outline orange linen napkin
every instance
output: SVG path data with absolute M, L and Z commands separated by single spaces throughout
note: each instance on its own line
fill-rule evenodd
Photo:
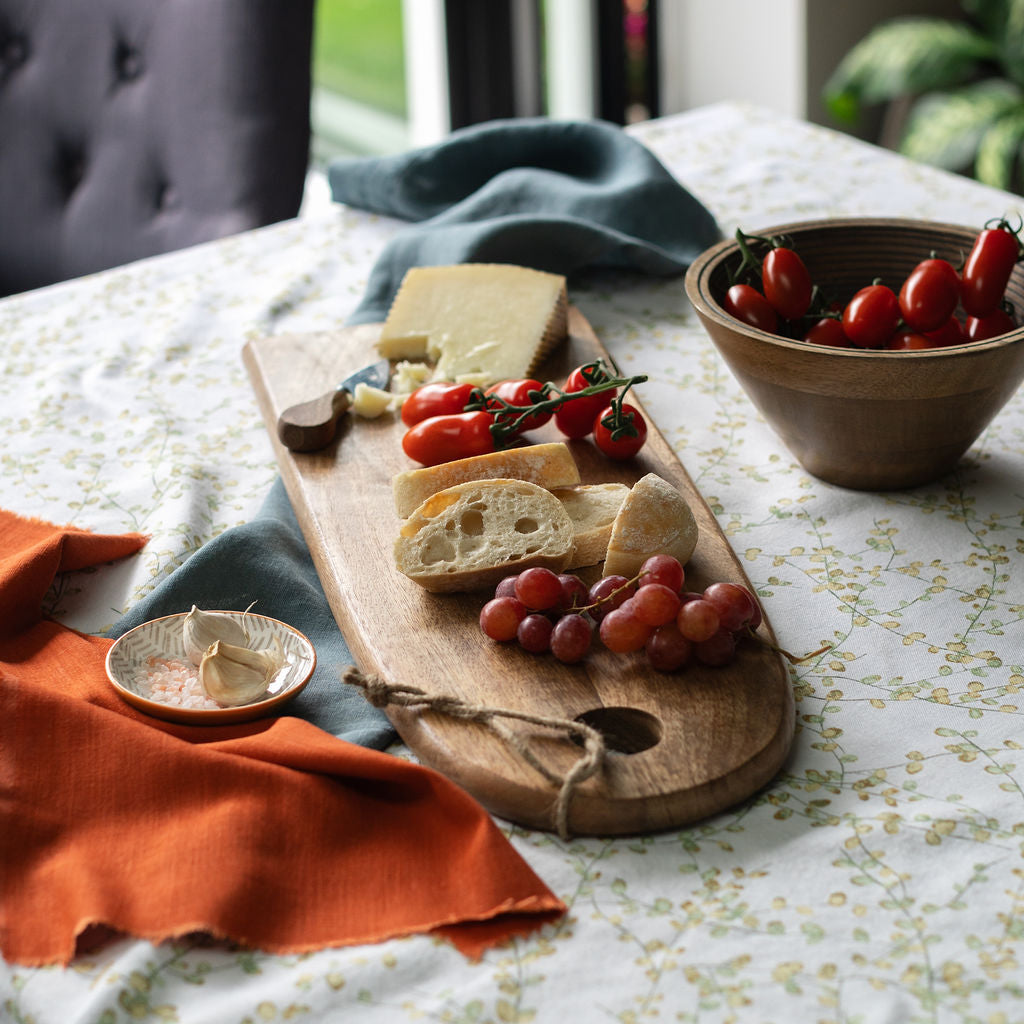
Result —
M 436 772 L 332 737 L 304 721 L 286 717 L 218 728 L 180 726 L 149 718 L 120 701 L 106 679 L 103 661 L 112 641 L 75 632 L 41 615 L 40 604 L 56 573 L 109 561 L 135 551 L 146 541 L 140 535 L 104 536 L 25 519 L 0 510 L 0 950 L 8 961 L 31 965 L 69 962 L 80 936 L 95 925 L 155 941 L 198 931 L 274 953 L 292 953 L 426 932 L 444 936 L 471 958 L 514 935 L 526 934 L 565 913 L 565 906 L 541 882 L 474 800 Z

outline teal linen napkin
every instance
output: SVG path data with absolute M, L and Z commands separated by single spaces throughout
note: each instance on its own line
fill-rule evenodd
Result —
M 478 261 L 514 263 L 565 274 L 596 268 L 620 269 L 658 276 L 681 274 L 703 249 L 719 240 L 720 233 L 710 213 L 676 181 L 650 151 L 619 128 L 603 122 L 561 122 L 529 119 L 493 122 L 456 132 L 442 143 L 397 156 L 333 162 L 328 171 L 333 198 L 352 206 L 414 222 L 385 247 L 372 271 L 364 299 L 349 320 L 351 324 L 382 320 L 407 269 L 412 266 Z M 384 714 L 367 703 L 360 691 L 343 686 L 339 677 L 353 660 L 334 620 L 282 482 L 278 478 L 256 520 L 225 532 L 200 549 L 118 622 L 108 635 L 116 637 L 149 618 L 199 607 L 242 610 L 256 600 L 254 610 L 283 620 L 306 634 L 316 647 L 318 664 L 312 681 L 286 709 L 347 740 L 381 750 L 397 737 Z
M 513 263 L 567 275 L 591 268 L 623 269 L 656 276 L 681 275 L 699 254 L 722 237 L 711 213 L 673 177 L 648 148 L 618 127 L 603 121 L 560 121 L 530 118 L 489 122 L 458 131 L 440 143 L 398 155 L 333 161 L 327 169 L 332 198 L 341 203 L 412 222 L 386 246 L 373 268 L 363 300 L 349 319 L 349 324 L 383 321 L 404 273 L 412 266 L 480 262 Z
M 384 713 L 370 705 L 360 691 L 341 683 L 341 675 L 353 661 L 332 613 L 281 479 L 277 478 L 255 520 L 227 530 L 199 549 L 115 624 L 108 635 L 114 639 L 143 622 L 165 615 L 188 611 L 194 603 L 199 608 L 242 611 L 254 602 L 253 611 L 282 620 L 305 634 L 314 645 L 318 664 L 307 687 L 285 707 L 285 714 L 303 718 L 346 741 L 382 750 L 397 737 Z

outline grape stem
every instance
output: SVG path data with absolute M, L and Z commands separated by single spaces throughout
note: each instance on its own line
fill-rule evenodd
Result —
M 551 382 L 546 382 L 539 389 L 528 392 L 531 405 L 514 405 L 496 395 L 486 395 L 482 388 L 474 388 L 463 411 L 486 411 L 494 417 L 490 429 L 497 451 L 521 433 L 524 422 L 535 416 L 552 413 L 560 406 L 570 401 L 610 391 L 616 392 L 609 402 L 613 409 L 612 422 L 604 424 L 613 432 L 613 436 L 636 436 L 631 414 L 628 418 L 622 412 L 623 399 L 630 388 L 649 379 L 644 374 L 625 377 L 616 375 L 599 359 L 581 366 L 580 373 L 589 385 L 579 391 L 565 392 Z
M 825 653 L 833 649 L 833 645 L 828 642 L 817 650 L 798 656 L 780 647 L 776 644 L 763 639 L 753 630 L 748 625 L 745 631 L 749 638 L 786 658 L 792 665 L 799 665 Z

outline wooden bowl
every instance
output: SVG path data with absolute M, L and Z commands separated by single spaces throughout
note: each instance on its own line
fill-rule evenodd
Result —
M 780 337 L 748 326 L 728 315 L 721 305 L 729 285 L 729 271 L 741 260 L 737 242 L 724 241 L 704 252 L 687 271 L 685 286 L 688 296 L 711 339 L 750 399 L 805 469 L 823 480 L 853 489 L 876 490 L 904 488 L 930 482 L 951 470 L 1015 391 L 1024 374 L 1024 327 L 992 340 L 934 349 L 898 351 L 833 348 Z M 979 229 L 906 219 L 835 219 L 787 224 L 757 232 L 765 236 L 786 235 L 826 294 L 843 302 L 877 278 L 897 292 L 906 276 L 920 260 L 936 254 L 960 268 Z M 1016 265 L 1005 295 L 1017 310 L 1024 311 L 1024 265 Z

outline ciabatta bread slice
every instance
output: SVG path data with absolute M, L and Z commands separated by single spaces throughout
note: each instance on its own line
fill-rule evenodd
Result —
M 561 501 L 573 523 L 574 531 L 574 546 L 569 568 L 574 569 L 597 564 L 605 559 L 613 524 L 630 490 L 625 484 L 611 482 L 598 484 L 581 484 L 575 487 L 554 489 L 553 493 Z
M 568 447 L 559 441 L 515 448 L 397 473 L 393 478 L 392 484 L 395 508 L 400 518 L 406 518 L 431 495 L 459 483 L 483 479 L 519 479 L 534 483 L 549 490 L 572 486 L 581 482 L 578 467 Z
M 450 592 L 492 589 L 504 577 L 534 566 L 544 566 L 560 573 L 568 566 L 573 550 L 574 534 L 572 522 L 561 502 L 548 489 L 523 480 L 496 479 L 465 482 L 445 489 L 429 497 L 404 522 L 393 549 L 397 569 L 430 592 Z
M 655 554 L 670 554 L 685 565 L 694 551 L 698 537 L 698 527 L 688 504 L 676 488 L 658 475 L 650 472 L 635 483 L 624 501 L 612 527 L 604 567 L 604 575 L 620 575 L 630 578 L 636 575 L 647 558 Z

